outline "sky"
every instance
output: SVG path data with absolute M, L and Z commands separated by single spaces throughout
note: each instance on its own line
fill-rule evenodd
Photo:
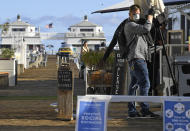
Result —
M 105 8 L 114 4 L 116 4 L 124 0 L 1 0 L 0 17 L 0 24 L 2 24 L 8 21 L 11 22 L 15 21 L 18 13 L 21 17 L 21 20 L 40 28 L 41 32 L 53 32 L 64 33 L 68 31 L 69 26 L 76 24 L 82 21 L 85 14 L 86 15 L 87 15 L 90 22 L 103 26 L 103 30 L 108 43 L 109 43 L 111 39 L 116 28 L 122 20 L 129 16 L 127 11 L 126 11 L 111 13 L 99 14 L 101 13 L 94 14 L 90 14 L 93 12 L 97 10 Z M 55 50 L 61 46 L 61 44 L 60 46 L 61 41 L 50 40 L 48 41 L 43 41 L 44 45 L 52 44 L 55 46 Z M 53 28 L 49 29 L 45 28 L 45 24 L 46 25 L 52 22 L 53 24 Z

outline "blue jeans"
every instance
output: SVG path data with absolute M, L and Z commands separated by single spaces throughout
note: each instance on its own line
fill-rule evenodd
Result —
M 141 97 L 142 96 L 148 96 L 148 93 L 150 88 L 150 84 L 148 70 L 147 65 L 145 60 L 141 59 L 136 59 L 129 62 L 129 63 L 131 79 L 131 82 L 128 89 L 128 95 L 136 95 L 136 89 L 139 87 Z M 131 113 L 135 113 L 137 112 L 135 107 L 135 103 L 133 102 L 129 102 L 128 105 L 128 111 L 129 115 Z M 147 103 L 142 102 L 141 104 L 140 102 L 141 109 L 142 111 L 146 111 L 149 110 L 149 104 Z

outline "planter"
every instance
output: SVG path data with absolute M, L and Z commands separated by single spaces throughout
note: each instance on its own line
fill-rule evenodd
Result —
M 5 88 L 9 87 L 9 83 L 8 72 L 0 72 L 0 88 Z
M 94 87 L 112 87 L 112 80 L 113 82 L 112 77 L 112 73 L 104 71 L 105 70 L 100 70 L 96 71 L 92 71 L 88 73 L 88 77 L 87 81 L 89 86 Z
M 2 48 L 1 51 L 2 52 L 0 58 L 11 59 L 14 55 L 14 50 L 7 48 Z
M 10 60 L 12 58 L 6 58 L 0 57 L 0 60 Z
M 82 54 L 81 59 L 82 61 L 85 65 L 87 67 L 91 70 L 99 70 L 101 69 L 106 71 L 110 70 L 108 71 L 112 71 L 112 69 L 114 61 L 114 55 L 112 52 L 110 55 L 104 63 L 104 66 L 101 66 L 99 65 L 104 55 L 105 51 L 92 51 Z

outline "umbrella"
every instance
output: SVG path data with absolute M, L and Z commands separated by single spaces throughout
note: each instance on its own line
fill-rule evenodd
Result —
M 119 3 L 103 9 L 102 10 L 98 10 L 94 12 L 91 13 L 104 13 L 113 12 L 122 11 L 129 10 L 129 7 L 135 3 L 136 4 L 141 3 L 139 4 L 140 6 L 143 2 L 140 0 L 125 0 Z M 181 4 L 190 3 L 190 0 L 163 0 L 163 1 L 163 2 L 165 6 L 173 5 L 177 4 L 177 5 Z M 146 2 L 144 3 L 148 3 L 149 1 L 150 0 L 145 0 Z M 160 0 L 161 2 L 162 0 Z
M 93 12 L 91 13 L 102 13 L 115 12 L 120 11 L 129 10 L 129 7 L 134 4 L 134 0 L 124 0 L 126 1 L 122 1 L 122 2 L 111 6 L 104 9 Z

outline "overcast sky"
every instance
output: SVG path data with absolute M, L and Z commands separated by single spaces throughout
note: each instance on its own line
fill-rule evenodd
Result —
M 17 13 L 18 14 L 20 14 L 22 20 L 31 24 L 37 27 L 41 27 L 41 32 L 58 32 L 63 33 L 67 32 L 68 27 L 71 25 L 78 23 L 83 19 L 84 15 L 88 15 L 88 19 L 93 23 L 103 26 L 103 29 L 108 42 L 111 40 L 113 34 L 115 29 L 118 25 L 124 18 L 128 17 L 128 12 L 125 11 L 121 12 L 114 13 L 98 14 L 91 14 L 92 12 L 112 5 L 120 2 L 124 0 L 3 0 L 2 2 L 1 0 L 0 17 L 0 24 L 2 24 L 7 21 L 12 22 L 16 20 Z M 45 44 L 56 43 L 56 47 L 60 46 L 58 41 L 45 41 L 44 45 Z M 45 25 L 52 22 L 53 22 L 53 27 L 55 27 L 51 29 L 47 29 L 46 30 Z

